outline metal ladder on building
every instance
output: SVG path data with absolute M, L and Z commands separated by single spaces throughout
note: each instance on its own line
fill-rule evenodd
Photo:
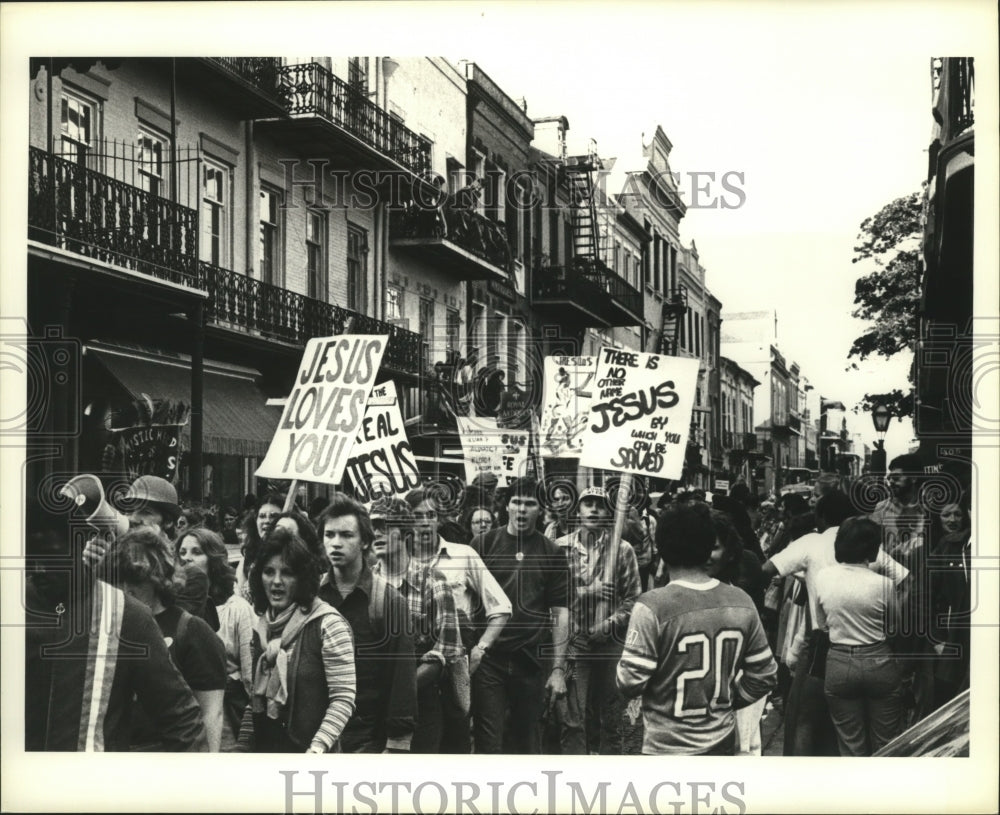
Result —
M 596 204 L 594 193 L 593 171 L 601 169 L 601 159 L 595 155 L 568 157 L 564 166 L 565 177 L 567 182 L 573 221 L 573 242 L 574 256 L 600 261 L 599 248 L 599 240 Z

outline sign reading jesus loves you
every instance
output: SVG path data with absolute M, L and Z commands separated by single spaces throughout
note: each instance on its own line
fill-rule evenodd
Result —
M 388 340 L 386 336 L 342 335 L 333 337 L 311 339 L 306 346 L 291 392 L 286 400 L 282 416 L 265 458 L 256 472 L 257 477 L 283 480 L 289 479 L 339 485 L 364 415 L 368 398 L 376 377 Z

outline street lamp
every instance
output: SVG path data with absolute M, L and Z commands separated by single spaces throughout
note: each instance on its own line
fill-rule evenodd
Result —
M 884 439 L 893 414 L 885 404 L 879 403 L 872 409 L 872 418 L 874 427 L 878 436 L 871 458 L 871 470 L 873 474 L 882 475 L 886 473 L 886 453 L 884 447 Z

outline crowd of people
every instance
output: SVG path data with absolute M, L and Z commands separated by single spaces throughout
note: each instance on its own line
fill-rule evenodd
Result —
M 892 495 L 862 515 L 836 479 L 820 479 L 809 498 L 794 493 L 762 504 L 739 482 L 726 495 L 680 490 L 653 499 L 641 489 L 616 528 L 615 499 L 602 486 L 564 481 L 548 489 L 526 476 L 499 488 L 494 477 L 481 477 L 450 499 L 432 485 L 365 505 L 340 492 L 302 508 L 282 495 L 248 496 L 242 515 L 230 506 L 211 513 L 181 506 L 172 484 L 154 476 L 141 476 L 129 491 L 128 531 L 89 528 L 71 515 L 31 501 L 27 507 L 26 749 L 33 750 L 204 750 L 220 752 L 622 754 L 628 717 L 641 718 L 644 754 L 761 755 L 760 722 L 767 706 L 784 707 L 785 755 L 872 755 L 913 721 L 955 696 L 969 683 L 970 534 L 969 505 L 963 498 L 931 512 L 920 502 L 919 462 L 905 456 L 892 461 L 886 481 Z

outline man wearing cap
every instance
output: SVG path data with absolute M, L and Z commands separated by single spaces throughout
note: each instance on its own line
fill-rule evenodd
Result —
M 131 485 L 123 500 L 127 513 L 129 528 L 144 526 L 152 528 L 169 540 L 173 540 L 177 518 L 182 514 L 176 491 L 171 483 L 159 476 L 145 475 L 136 479 Z M 95 536 L 88 541 L 83 553 L 83 562 L 91 568 L 96 568 L 102 561 L 107 549 L 108 541 L 106 536 Z
M 595 709 L 600 730 L 598 742 L 600 754 L 621 754 L 622 742 L 621 725 L 624 701 L 616 686 L 615 676 L 631 611 L 641 591 L 637 559 L 631 544 L 618 540 L 611 581 L 607 581 L 608 559 L 613 553 L 609 525 L 612 515 L 605 490 L 591 485 L 581 493 L 578 503 L 579 529 L 555 541 L 565 553 L 570 568 L 570 638 L 567 656 L 567 697 L 556 704 L 555 710 L 559 723 L 561 752 L 565 755 L 588 754 L 586 726 L 588 702 Z
M 569 620 L 568 566 L 562 550 L 536 530 L 541 508 L 536 480 L 527 476 L 515 479 L 508 488 L 508 525 L 488 531 L 473 540 L 472 546 L 482 553 L 482 559 L 514 606 L 511 617 L 497 639 L 481 658 L 472 685 L 475 749 L 478 754 L 496 754 L 508 749 L 514 753 L 535 754 L 541 753 L 541 721 L 547 698 L 555 703 L 566 694 L 565 661 Z M 505 721 L 509 721 L 510 739 L 505 741 Z
M 417 715 L 417 699 L 413 642 L 406 602 L 381 574 L 373 574 L 368 562 L 375 539 L 373 521 L 362 505 L 339 492 L 317 519 L 317 531 L 332 565 L 319 588 L 319 597 L 341 612 L 351 626 L 354 640 L 357 695 L 354 712 L 341 735 L 340 742 L 343 752 L 392 753 L 409 752 Z M 372 514 L 380 513 L 383 537 L 387 501 L 372 508 Z
M 463 698 L 469 691 L 469 681 L 479 667 L 483 657 L 497 640 L 511 615 L 512 607 L 510 601 L 475 549 L 471 546 L 447 541 L 438 532 L 438 503 L 429 492 L 418 489 L 407 494 L 406 501 L 411 508 L 416 522 L 413 559 L 425 568 L 439 571 L 448 583 L 455 602 L 463 644 L 469 656 L 467 672 L 462 664 L 454 665 L 451 679 L 459 686 L 454 688 L 457 693 L 445 694 L 442 700 L 444 723 L 441 752 L 466 754 L 471 752 L 469 709 L 467 705 L 456 705 L 456 696 Z

